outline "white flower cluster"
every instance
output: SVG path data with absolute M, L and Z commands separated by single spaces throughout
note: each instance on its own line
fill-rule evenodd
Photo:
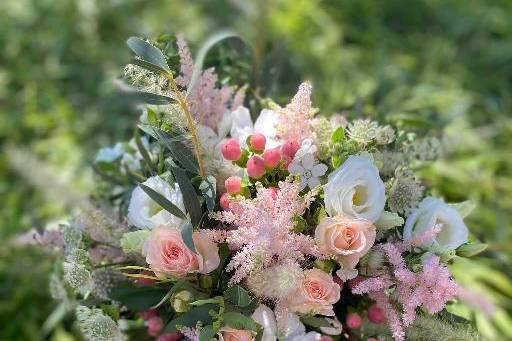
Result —
M 116 322 L 110 317 L 104 314 L 101 309 L 93 308 L 92 309 L 85 306 L 78 306 L 76 309 L 76 316 L 80 330 L 85 340 L 90 341 L 122 341 L 126 340 L 126 336 L 121 332 Z

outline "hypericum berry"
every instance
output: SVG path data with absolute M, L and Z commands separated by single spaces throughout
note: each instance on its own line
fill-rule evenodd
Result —
M 375 324 L 379 324 L 385 321 L 385 314 L 382 308 L 380 308 L 377 304 L 373 304 L 368 310 L 368 317 L 369 321 Z
M 231 176 L 225 180 L 225 185 L 226 189 L 229 194 L 237 194 L 240 192 L 241 188 L 241 179 L 237 176 Z
M 261 178 L 265 173 L 265 166 L 264 161 L 261 157 L 253 155 L 248 161 L 247 164 L 247 171 L 248 175 L 252 178 L 257 179 Z
M 279 148 L 275 148 L 267 150 L 263 153 L 263 157 L 265 165 L 265 166 L 269 168 L 273 168 L 276 167 L 281 159 L 281 152 Z
M 242 153 L 240 145 L 238 141 L 234 139 L 229 139 L 224 142 L 223 143 L 221 147 L 221 151 L 224 158 L 231 161 L 236 161 L 240 159 Z
M 254 151 L 261 152 L 265 150 L 266 141 L 266 137 L 262 134 L 257 133 L 259 134 L 250 135 L 249 142 L 250 146 Z
M 161 318 L 157 316 L 158 317 L 153 317 L 148 320 L 147 319 L 148 334 L 151 336 L 156 337 L 160 332 L 164 326 L 164 322 Z
M 292 161 L 292 158 L 290 156 L 286 155 L 283 154 L 281 160 L 281 169 L 287 171 L 288 169 L 288 167 Z
M 144 311 L 139 313 L 139 315 L 142 319 L 146 321 L 154 317 L 158 317 L 158 312 L 154 309 L 149 309 L 151 310 Z
M 359 314 L 355 313 L 349 313 L 346 318 L 346 325 L 351 329 L 358 329 L 361 327 L 362 321 L 361 317 Z
M 219 203 L 222 209 L 226 211 L 228 211 L 230 208 L 230 197 L 228 193 L 223 193 L 220 198 L 219 201 Z
M 281 150 L 282 154 L 287 156 L 292 159 L 295 155 L 298 150 L 299 150 L 300 146 L 297 140 L 290 139 L 285 141 L 281 147 Z

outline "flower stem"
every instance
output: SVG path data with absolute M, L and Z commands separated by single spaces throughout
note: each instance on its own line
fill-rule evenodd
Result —
M 170 86 L 175 94 L 178 103 L 182 109 L 184 113 L 187 120 L 187 124 L 191 135 L 194 148 L 194 152 L 198 163 L 199 171 L 200 176 L 204 178 L 205 174 L 203 163 L 201 156 L 201 149 L 196 127 L 186 99 L 181 93 L 179 88 L 171 72 L 168 72 L 164 74 L 169 81 Z

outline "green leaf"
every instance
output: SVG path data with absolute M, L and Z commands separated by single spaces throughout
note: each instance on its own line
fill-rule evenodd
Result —
M 181 219 L 187 219 L 186 215 L 175 205 L 167 199 L 161 194 L 157 192 L 151 188 L 143 184 L 139 184 L 139 187 L 153 200 L 157 203 L 164 209 L 170 213 Z
M 199 188 L 202 194 L 205 199 L 207 206 L 207 210 L 211 211 L 215 208 L 216 190 L 216 180 L 213 176 L 209 175 L 206 179 L 203 179 L 199 186 Z
M 467 258 L 475 256 L 486 250 L 489 244 L 477 242 L 471 242 L 473 243 L 468 243 L 463 245 L 458 248 L 457 247 L 456 253 L 457 255 L 463 257 L 467 257 Z
M 325 318 L 321 318 L 313 316 L 304 315 L 300 317 L 300 320 L 306 325 L 315 328 L 327 327 L 331 327 L 331 325 Z
M 185 172 L 182 168 L 176 167 L 172 167 L 172 171 L 176 181 L 178 184 L 182 193 L 185 207 L 190 215 L 192 223 L 194 227 L 198 225 L 201 219 L 202 215 L 201 205 L 200 204 L 195 190 Z
M 375 225 L 378 229 L 383 230 L 387 230 L 393 228 L 393 227 L 402 226 L 405 220 L 396 213 L 385 211 L 383 211 L 383 212 L 379 218 L 375 223 Z
M 467 200 L 469 201 L 466 201 L 454 204 L 449 204 L 458 211 L 462 218 L 466 217 L 475 209 L 476 205 L 474 202 Z
M 139 230 L 131 232 L 124 233 L 122 237 L 120 242 L 123 252 L 127 253 L 132 252 L 142 254 L 142 248 L 145 241 L 150 234 L 150 230 L 144 229 L 146 230 Z
M 137 287 L 129 285 L 122 286 L 116 287 L 112 290 L 111 297 L 113 300 L 118 301 L 125 305 L 132 311 L 137 312 L 146 310 L 158 303 L 167 293 L 166 289 L 151 287 Z
M 174 161 L 178 163 L 184 168 L 190 172 L 194 174 L 198 174 L 198 165 L 197 160 L 193 152 L 183 143 L 184 139 L 183 137 L 177 134 L 171 137 L 168 133 L 158 129 L 154 129 L 154 132 L 158 140 L 165 145 L 170 152 L 172 157 Z
M 470 323 L 470 321 L 462 317 L 451 313 L 445 310 L 442 310 L 439 314 L 440 316 L 451 323 L 455 323 L 468 324 Z
M 218 43 L 225 39 L 237 37 L 241 39 L 240 35 L 232 31 L 228 30 L 224 30 L 213 33 L 210 37 L 209 36 L 200 48 L 195 58 L 195 62 L 193 71 L 189 85 L 187 89 L 187 96 L 189 95 L 195 84 L 202 70 L 205 58 L 210 49 Z
M 246 307 L 250 304 L 252 299 L 251 298 L 247 290 L 245 290 L 242 286 L 238 285 L 235 285 L 228 287 L 226 291 L 224 292 L 224 296 L 227 300 L 236 305 L 240 307 Z
M 167 96 L 159 95 L 147 92 L 139 91 L 131 91 L 123 93 L 130 101 L 137 103 L 144 103 L 154 105 L 165 105 L 170 104 L 176 101 L 172 98 Z
M 212 325 L 208 325 L 204 327 L 203 327 L 200 332 L 199 341 L 210 341 L 215 338 L 216 332 L 215 330 L 214 330 Z
M 129 48 L 141 59 L 166 71 L 171 72 L 167 64 L 166 58 L 160 50 L 144 40 L 137 37 L 130 37 L 126 42 Z
M 242 314 L 237 312 L 228 312 L 224 314 L 224 323 L 228 326 L 235 329 L 248 330 L 257 331 L 259 325 L 253 319 Z
M 169 322 L 164 329 L 162 333 L 168 333 L 178 331 L 177 328 L 182 326 L 187 327 L 195 327 L 199 321 L 206 325 L 212 322 L 212 317 L 209 312 L 217 306 L 213 304 L 208 304 L 192 308 L 192 309 L 187 312 L 180 315 Z
M 193 234 L 193 226 L 189 223 L 187 223 L 183 228 L 181 231 L 181 235 L 183 240 L 186 245 L 192 252 L 196 252 L 196 251 L 192 236 Z
M 339 127 L 332 133 L 331 138 L 331 142 L 334 143 L 341 143 L 345 138 L 345 131 L 343 127 Z
M 153 166 L 151 159 L 148 152 L 144 146 L 140 137 L 140 134 L 138 129 L 136 129 L 135 136 L 135 141 L 138 149 L 142 156 L 145 163 L 151 174 L 152 175 L 154 175 Z

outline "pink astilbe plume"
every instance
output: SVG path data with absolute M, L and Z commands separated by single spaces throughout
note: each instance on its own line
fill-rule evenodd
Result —
M 235 226 L 237 228 L 229 232 L 226 241 L 231 249 L 238 251 L 227 266 L 226 270 L 235 272 L 231 282 L 239 282 L 249 275 L 253 270 L 265 268 L 277 264 L 295 264 L 304 260 L 306 255 L 319 255 L 312 237 L 291 232 L 295 225 L 294 217 L 303 213 L 313 200 L 316 193 L 310 191 L 303 199 L 300 195 L 299 184 L 290 182 L 281 182 L 279 185 L 280 189 L 274 199 L 272 189 L 259 188 L 255 199 L 239 199 L 231 202 L 229 211 L 220 212 L 214 215 L 216 219 Z
M 438 228 L 434 228 L 426 235 L 409 242 L 389 242 L 381 246 L 389 262 L 393 268 L 392 276 L 388 275 L 366 279 L 355 286 L 353 292 L 357 294 L 367 294 L 373 299 L 384 309 L 390 329 L 395 339 L 399 341 L 404 340 L 405 334 L 403 328 L 411 325 L 416 317 L 416 308 L 421 307 L 430 314 L 438 313 L 444 308 L 447 301 L 454 298 L 458 291 L 458 284 L 452 279 L 448 268 L 440 264 L 440 258 L 432 255 L 423 265 L 422 271 L 414 272 L 407 268 L 402 252 L 412 246 L 420 245 L 426 240 L 431 240 L 438 232 Z M 401 316 L 387 297 L 386 290 L 394 286 L 398 301 L 403 309 Z
M 233 110 L 244 102 L 245 94 L 245 88 L 240 88 L 235 94 L 235 88 L 227 85 L 223 85 L 217 88 L 218 77 L 213 68 L 210 68 L 205 70 L 200 74 L 187 99 L 191 110 L 198 123 L 208 126 L 216 132 L 217 124 L 221 119 L 224 112 Z M 188 87 L 191 81 L 194 67 L 194 63 L 187 45 L 183 37 L 179 36 L 177 38 L 178 53 L 180 60 L 180 74 L 176 79 L 179 85 L 183 87 Z
M 290 139 L 297 140 L 299 142 L 307 138 L 313 138 L 312 124 L 312 120 L 316 111 L 312 107 L 311 97 L 312 89 L 311 83 L 308 82 L 304 82 L 300 85 L 297 93 L 286 107 L 279 110 L 279 135 L 283 140 Z

